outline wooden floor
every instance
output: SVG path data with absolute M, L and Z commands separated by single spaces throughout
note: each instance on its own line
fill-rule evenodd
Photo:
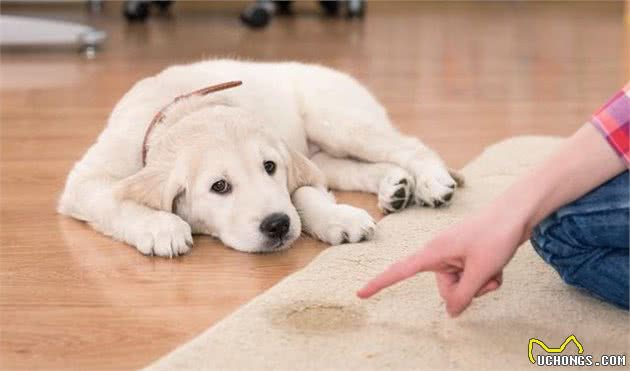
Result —
M 576 3 L 385 3 L 372 3 L 364 22 L 320 18 L 314 5 L 301 4 L 302 13 L 296 18 L 278 18 L 265 31 L 250 31 L 236 20 L 240 5 L 177 3 L 174 17 L 156 17 L 146 24 L 128 25 L 120 20 L 118 4 L 107 3 L 105 15 L 89 18 L 80 6 L 46 7 L 46 15 L 97 24 L 111 35 L 105 50 L 92 61 L 70 52 L 3 51 L 0 69 L 1 134 L 0 369 L 122 369 L 142 367 L 202 331 L 284 277 L 304 266 L 326 246 L 304 237 L 288 251 L 271 255 L 251 255 L 232 251 L 208 237 L 196 237 L 192 254 L 173 260 L 144 257 L 131 248 L 92 231 L 87 225 L 55 214 L 55 204 L 67 172 L 98 135 L 113 105 L 136 80 L 172 64 L 219 56 L 273 60 L 301 60 L 321 63 L 349 72 L 367 85 L 382 101 L 401 130 L 419 137 L 441 153 L 451 166 L 461 167 L 489 144 L 509 136 L 526 134 L 567 135 L 583 122 L 595 108 L 624 83 L 627 76 L 627 31 L 624 27 L 622 2 Z M 339 199 L 366 208 L 379 219 L 373 195 L 341 193 Z M 3 13 L 39 13 L 41 8 L 3 6 Z

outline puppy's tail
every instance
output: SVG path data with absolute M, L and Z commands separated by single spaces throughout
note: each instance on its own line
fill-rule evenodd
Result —
M 465 184 L 465 177 L 459 171 L 449 168 L 448 170 L 450 175 L 455 181 L 458 187 L 463 187 Z

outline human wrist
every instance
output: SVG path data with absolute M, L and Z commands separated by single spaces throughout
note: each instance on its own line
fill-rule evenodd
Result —
M 535 219 L 536 217 L 536 211 L 540 202 L 536 194 L 523 188 L 519 184 L 515 184 L 506 191 L 487 207 L 485 212 L 492 215 L 495 222 L 501 225 L 515 235 L 518 240 L 519 245 L 529 239 L 532 230 L 537 223 Z

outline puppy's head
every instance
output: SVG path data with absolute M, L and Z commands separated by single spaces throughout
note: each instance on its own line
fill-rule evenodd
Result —
M 301 222 L 297 211 L 291 201 L 291 193 L 300 186 L 309 185 L 324 187 L 324 177 L 316 166 L 301 154 L 292 150 L 281 141 L 266 133 L 263 127 L 246 114 L 235 109 L 222 108 L 197 112 L 174 124 L 156 142 L 152 143 L 146 168 L 119 183 L 118 193 L 121 198 L 135 201 L 156 209 L 176 213 L 189 223 L 195 233 L 209 234 L 218 238 L 225 244 L 237 250 L 248 252 L 271 252 L 287 248 L 301 234 Z

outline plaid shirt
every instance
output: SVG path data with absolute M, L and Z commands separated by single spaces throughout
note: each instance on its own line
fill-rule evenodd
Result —
M 590 121 L 603 134 L 607 141 L 628 167 L 630 167 L 630 137 L 629 133 L 630 119 L 630 82 L 624 88 L 611 98 L 609 102 L 602 107 L 595 113 Z

